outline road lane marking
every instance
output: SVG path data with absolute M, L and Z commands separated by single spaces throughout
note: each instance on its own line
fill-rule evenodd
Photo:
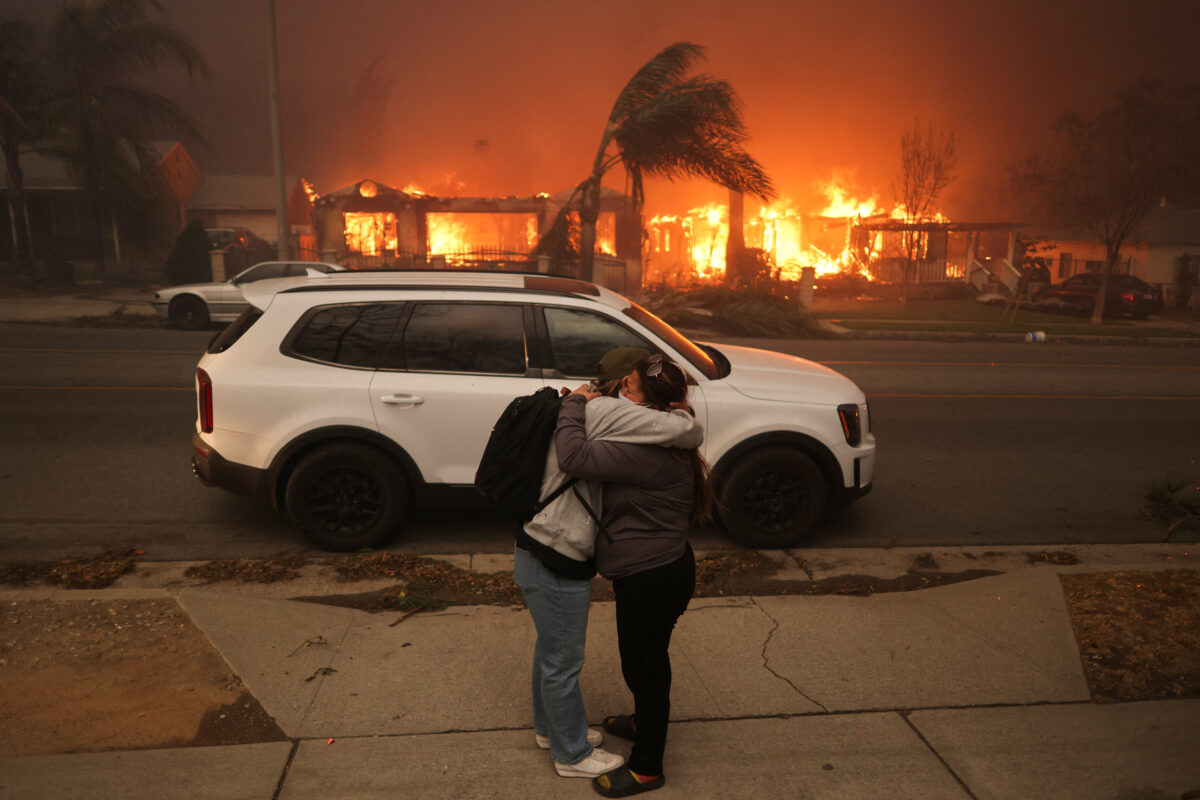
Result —
M 63 353 L 116 354 L 153 354 L 176 355 L 188 355 L 199 356 L 203 351 L 156 350 L 152 349 L 107 349 L 85 348 L 26 348 L 0 347 L 0 353 Z
M 193 392 L 196 387 L 146 386 L 118 386 L 96 385 L 80 385 L 76 386 L 64 385 L 8 385 L 0 384 L 0 389 L 15 390 L 54 391 L 182 391 Z
M 1200 395 L 1110 395 L 1064 394 L 992 393 L 912 393 L 890 392 L 867 392 L 868 399 L 881 398 L 973 399 L 1044 399 L 1067 400 L 1160 400 L 1177 401 L 1200 400 Z M 114 386 L 102 385 L 8 385 L 0 384 L 0 390 L 59 391 L 170 391 L 193 392 L 195 387 Z
M 1046 363 L 1005 363 L 983 362 L 934 362 L 912 361 L 849 361 L 832 360 L 815 362 L 827 366 L 916 366 L 955 367 L 1033 367 L 1115 369 L 1164 370 L 1181 371 L 1200 371 L 1200 366 L 1181 365 L 1103 364 L 1087 364 L 1068 362 Z
M 943 399 L 1043 399 L 1066 400 L 1164 400 L 1175 401 L 1200 400 L 1200 395 L 1116 395 L 1060 394 L 989 393 L 906 393 L 866 392 L 868 400 L 875 398 L 920 398 Z

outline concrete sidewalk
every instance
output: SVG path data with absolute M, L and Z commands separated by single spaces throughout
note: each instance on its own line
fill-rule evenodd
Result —
M 0 322 L 67 322 L 83 316 L 106 316 L 117 312 L 132 314 L 155 316 L 156 312 L 151 304 L 155 290 L 97 286 L 78 287 L 80 291 L 48 292 L 22 292 L 0 297 Z
M 1027 566 L 942 588 L 867 596 L 775 596 L 696 599 L 680 621 L 672 646 L 675 682 L 663 798 L 1113 798 L 1179 798 L 1200 790 L 1200 699 L 1101 705 L 1091 703 L 1058 574 L 1088 567 Z M 111 590 L 128 595 L 173 595 L 291 741 L 256 745 L 26 757 L 0 760 L 0 798 L 203 799 L 596 797 L 587 781 L 559 778 L 532 739 L 528 671 L 535 633 L 523 607 L 461 606 L 399 619 L 399 612 L 372 613 L 257 594 L 242 587 Z M 620 675 L 611 602 L 593 603 L 583 684 L 592 722 L 633 709 Z M 1194 566 L 1187 546 L 1107 548 L 1108 558 L 1084 563 L 1153 569 Z M 809 552 L 804 561 L 843 575 L 888 563 L 891 551 Z M 627 754 L 628 743 L 611 738 L 605 747 Z M 478 558 L 494 570 L 502 555 Z

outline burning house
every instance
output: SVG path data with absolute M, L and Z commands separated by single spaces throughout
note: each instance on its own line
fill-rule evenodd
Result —
M 309 185 L 317 257 L 365 269 L 394 268 L 447 269 L 548 270 L 548 258 L 530 255 L 538 241 L 570 199 L 571 191 L 527 197 L 434 197 L 413 186 L 400 190 L 372 180 L 363 181 L 323 195 Z M 603 193 L 597 235 L 598 254 L 594 275 L 583 276 L 618 291 L 635 291 L 641 284 L 641 225 L 632 203 L 621 193 L 607 190 Z
M 901 205 L 889 211 L 879 209 L 874 199 L 859 202 L 832 183 L 826 190 L 829 205 L 818 213 L 804 215 L 786 201 L 761 208 L 756 215 L 744 217 L 744 246 L 762 252 L 774 278 L 786 282 L 799 282 L 805 269 L 811 268 L 815 278 L 856 277 L 880 284 L 902 283 L 931 284 L 970 282 L 978 289 L 991 282 L 1015 291 L 1020 273 L 1014 265 L 1018 223 L 952 222 L 939 214 L 932 219 L 910 219 Z M 644 270 L 647 282 L 676 286 L 725 278 L 729 223 L 728 206 L 715 203 L 680 215 L 655 216 L 648 224 Z

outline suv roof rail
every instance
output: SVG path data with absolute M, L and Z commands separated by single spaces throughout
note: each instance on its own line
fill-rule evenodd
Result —
M 521 290 L 565 294 L 600 296 L 600 287 L 593 283 L 569 276 L 550 273 L 496 271 L 492 270 L 429 270 L 389 269 L 385 270 L 351 270 L 308 275 L 309 280 L 302 284 L 280 288 L 280 293 L 308 292 L 339 288 L 355 289 L 390 288 L 397 286 L 411 286 L 415 288 L 479 288 Z

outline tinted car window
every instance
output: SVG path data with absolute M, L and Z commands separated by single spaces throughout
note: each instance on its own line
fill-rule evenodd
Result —
M 207 352 L 212 353 L 220 353 L 230 348 L 263 314 L 262 310 L 251 306 L 244 311 L 239 317 L 211 340 Z
M 300 330 L 285 348 L 287 354 L 320 361 L 355 367 L 377 367 L 403 310 L 402 303 L 342 305 L 319 308 L 302 322 Z
M 548 307 L 543 310 L 555 367 L 567 377 L 594 377 L 599 359 L 608 351 L 616 347 L 627 346 L 654 349 L 646 340 L 629 329 L 605 317 L 594 313 L 572 309 Z
M 426 371 L 504 374 L 525 374 L 527 366 L 523 307 L 516 305 L 453 303 L 422 303 L 414 305 L 402 338 L 403 364 L 409 371 Z
M 279 278 L 285 276 L 288 265 L 284 263 L 273 263 L 269 264 L 261 264 L 243 273 L 236 278 L 235 282 L 239 284 L 247 283 L 270 278 Z

